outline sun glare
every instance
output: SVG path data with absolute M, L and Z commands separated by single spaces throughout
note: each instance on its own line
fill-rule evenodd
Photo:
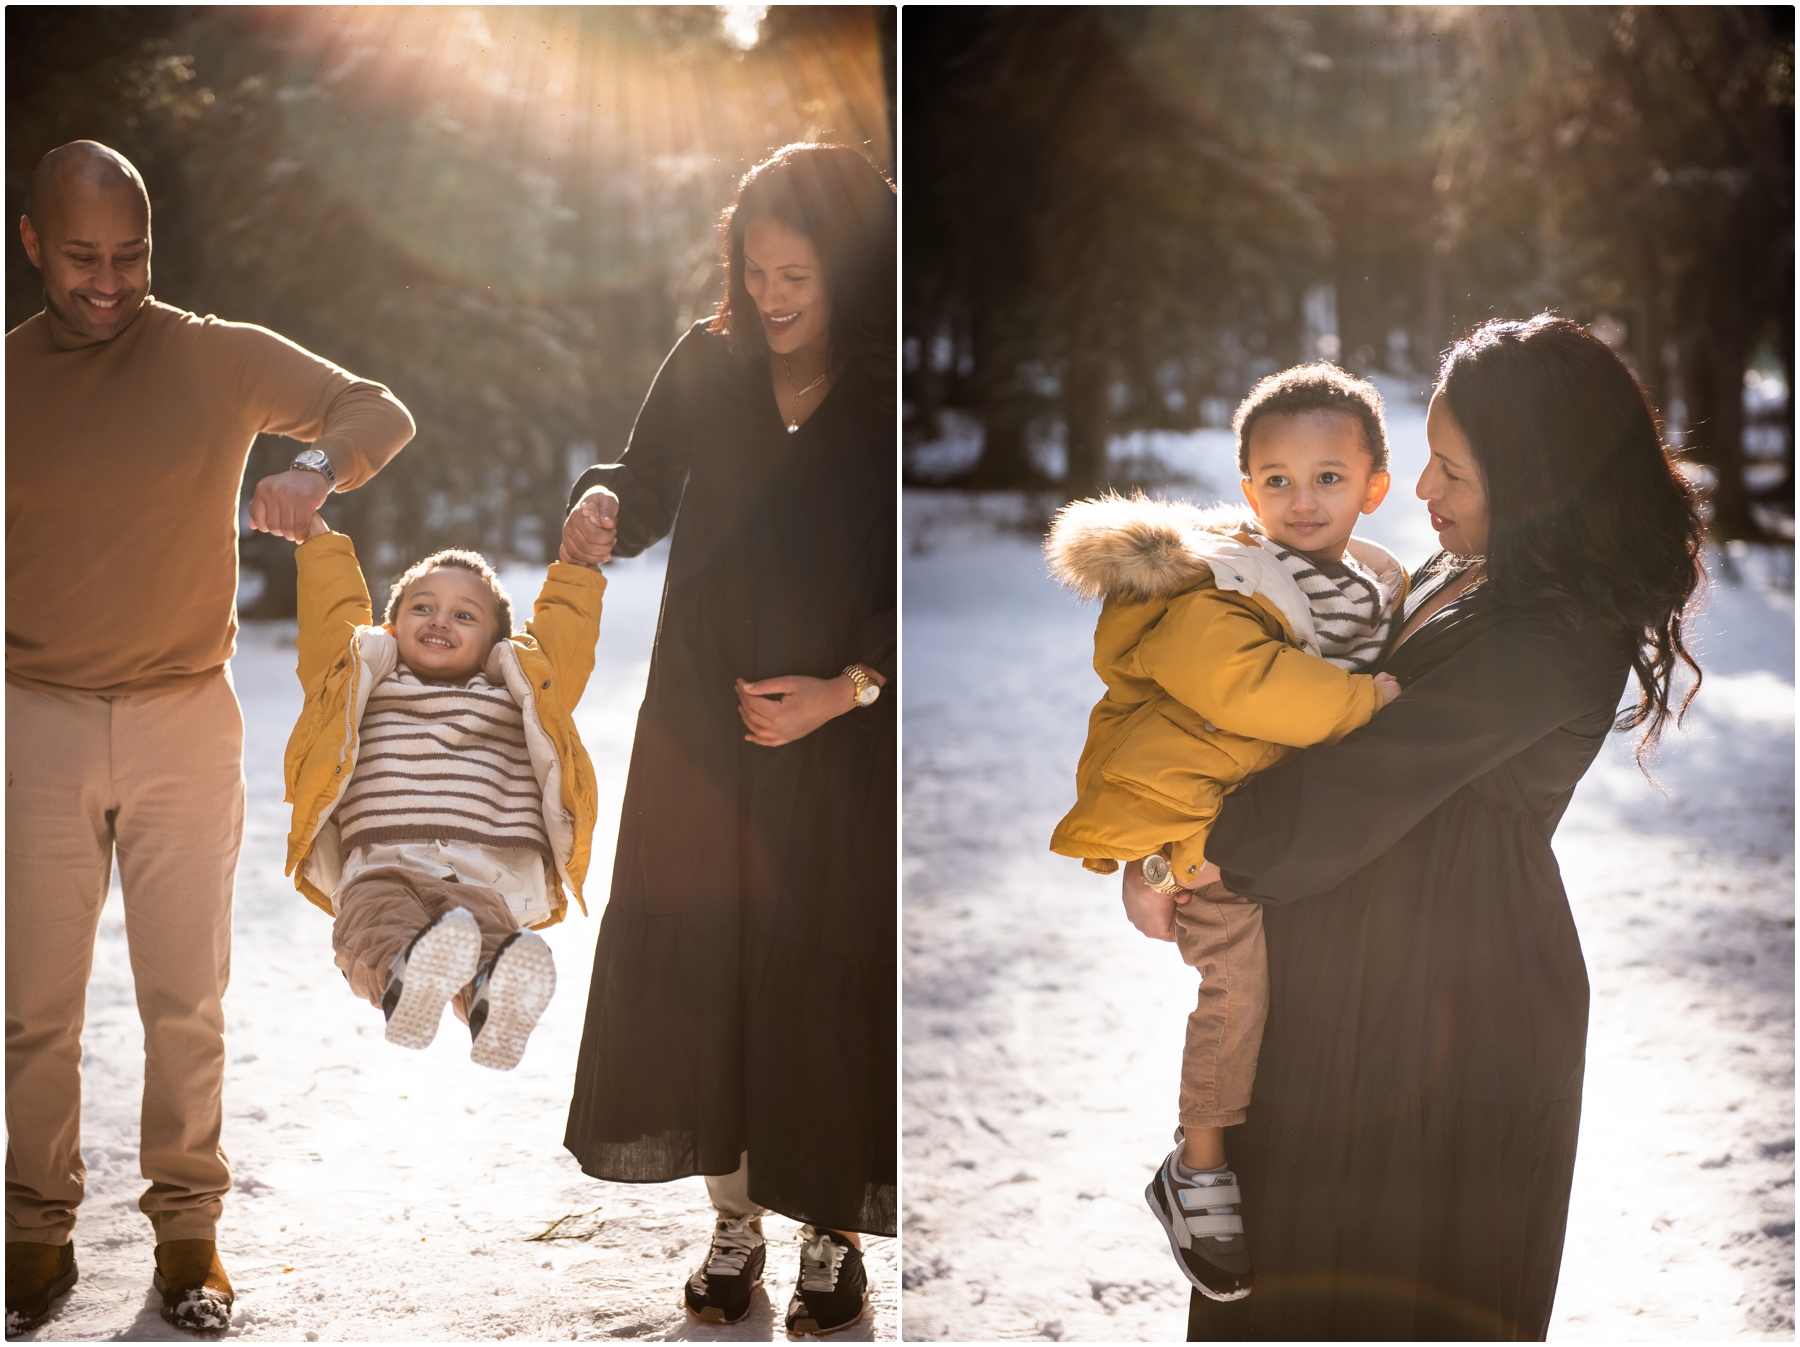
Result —
M 821 20 L 784 29 L 779 43 L 762 31 L 767 7 L 520 7 L 288 8 L 268 19 L 287 30 L 294 58 L 279 98 L 289 129 L 311 168 L 393 241 L 436 270 L 516 293 L 561 293 L 631 282 L 648 241 L 699 208 L 715 214 L 738 174 L 784 142 L 823 138 L 854 144 L 885 164 L 889 143 L 879 41 L 872 18 Z

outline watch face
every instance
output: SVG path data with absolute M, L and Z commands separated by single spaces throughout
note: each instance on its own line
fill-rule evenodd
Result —
M 1145 858 L 1143 865 L 1143 874 L 1146 881 L 1153 885 L 1162 884 L 1168 880 L 1170 872 L 1169 862 L 1163 855 L 1157 853 Z
M 871 682 L 858 693 L 856 700 L 858 706 L 866 707 L 874 703 L 877 699 L 881 690 L 879 686 Z

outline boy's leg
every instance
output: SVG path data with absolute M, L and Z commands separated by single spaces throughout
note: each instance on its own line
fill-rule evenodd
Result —
M 506 900 L 498 891 L 481 886 L 453 881 L 435 881 L 421 891 L 421 897 L 432 914 L 458 907 L 474 916 L 481 935 L 480 965 L 484 965 L 495 955 L 506 940 L 521 928 Z M 462 987 L 451 1000 L 451 1007 L 458 1019 L 467 1025 L 473 988 L 472 984 Z
M 419 894 L 420 888 L 434 882 L 428 876 L 396 866 L 359 874 L 338 890 L 333 899 L 336 911 L 332 933 L 334 959 L 356 995 L 379 1009 L 388 985 L 394 959 L 438 913 L 428 909 Z
M 108 885 L 112 853 L 109 751 L 113 703 L 103 697 L 39 692 L 8 686 L 6 690 L 6 889 L 5 900 L 6 1127 L 6 1241 L 61 1245 L 70 1241 L 86 1181 L 79 1136 L 81 1035 L 95 936 Z
M 158 1242 L 214 1239 L 231 1173 L 220 1144 L 225 1056 L 222 1000 L 229 978 L 233 885 L 244 825 L 243 718 L 227 675 L 221 673 L 173 693 L 121 697 L 114 701 L 112 768 L 118 800 L 114 824 L 130 956 L 145 1041 L 145 1080 L 141 1119 L 141 1165 L 150 1186 L 138 1203 L 153 1225 Z
M 1179 1104 L 1182 1127 L 1204 1133 L 1242 1123 L 1246 1115 L 1268 1006 L 1268 973 L 1260 903 L 1215 903 L 1196 897 L 1176 908 L 1175 935 L 1184 960 L 1202 975 L 1196 1007 L 1188 1019 Z

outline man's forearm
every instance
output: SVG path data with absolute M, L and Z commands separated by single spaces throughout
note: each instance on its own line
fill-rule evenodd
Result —
M 415 425 L 409 412 L 393 395 L 377 385 L 360 382 L 344 390 L 333 401 L 326 415 L 324 429 L 313 445 L 328 455 L 336 474 L 336 490 L 350 490 L 365 483 L 401 450 L 415 435 Z

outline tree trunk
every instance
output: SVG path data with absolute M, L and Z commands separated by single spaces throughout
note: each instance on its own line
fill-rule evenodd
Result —
M 1089 346 L 1079 342 L 1070 355 L 1065 379 L 1064 398 L 1068 419 L 1068 468 L 1063 486 L 1069 499 L 1098 495 L 1107 483 L 1108 378 L 1107 362 Z
M 1743 380 L 1749 344 L 1742 335 L 1721 323 L 1716 322 L 1690 337 L 1683 360 L 1689 416 L 1688 452 L 1714 469 L 1717 478 L 1710 494 L 1713 511 L 1711 533 L 1717 540 L 1760 539 L 1764 534 L 1750 513 L 1743 450 Z

